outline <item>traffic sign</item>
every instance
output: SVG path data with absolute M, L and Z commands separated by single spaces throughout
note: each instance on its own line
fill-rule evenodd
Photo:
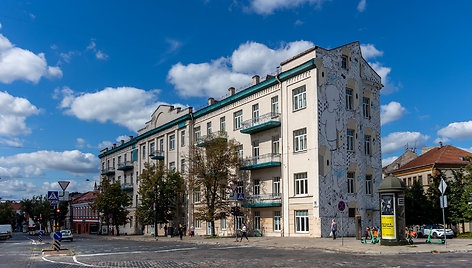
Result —
M 67 190 L 66 189 L 70 183 L 70 181 L 58 181 L 59 184 L 63 191 Z
M 443 208 L 447 208 L 447 195 L 444 195 L 440 197 L 440 207 Z
M 57 201 L 59 200 L 58 195 L 58 191 L 48 191 L 48 200 L 50 201 L 57 200 Z
M 447 187 L 446 181 L 445 183 L 444 179 L 441 179 L 441 181 L 439 185 L 439 192 L 440 190 L 441 194 L 445 194 L 444 193 Z
M 54 240 L 58 240 L 62 239 L 62 233 L 58 231 L 59 232 L 55 232 L 53 236 Z
M 344 201 L 339 201 L 338 205 L 338 209 L 341 213 L 342 212 L 345 210 L 346 206 Z
M 239 201 L 243 201 L 245 198 L 244 193 L 237 193 L 237 200 Z
M 231 184 L 232 191 L 234 192 L 236 190 L 237 186 L 236 184 Z
M 39 236 L 42 236 L 44 233 L 41 229 L 38 233 Z
M 57 206 L 59 204 L 59 200 L 50 200 L 50 206 Z

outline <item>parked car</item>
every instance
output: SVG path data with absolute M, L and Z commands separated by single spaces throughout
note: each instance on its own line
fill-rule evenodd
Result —
M 0 226 L 0 239 L 8 239 L 12 237 L 12 228 L 10 224 L 3 224 L 1 225 Z
M 73 239 L 73 236 L 71 231 L 69 230 L 61 230 L 62 238 L 62 240 L 70 240 L 72 243 Z
M 426 225 L 421 228 L 418 233 L 418 236 L 427 237 L 430 233 L 431 231 L 431 237 L 434 238 L 439 238 L 444 237 L 444 231 L 443 226 L 439 225 Z M 452 229 L 446 228 L 446 236 L 447 238 L 451 238 L 455 236 L 455 235 Z

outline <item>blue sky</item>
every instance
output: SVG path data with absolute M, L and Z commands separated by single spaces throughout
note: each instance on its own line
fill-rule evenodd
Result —
M 445 1 L 284 0 L 261 0 L 127 1 L 36 1 L 2 0 L 0 7 L 0 198 L 17 200 L 58 188 L 57 180 L 71 180 L 71 191 L 88 191 L 98 181 L 99 149 L 121 140 L 120 136 L 135 135 L 161 103 L 198 107 L 204 104 L 209 96 L 218 97 L 225 95 L 229 86 L 241 87 L 249 83 L 251 75 L 273 73 L 280 62 L 314 45 L 331 48 L 359 40 L 365 57 L 382 77 L 385 87 L 382 91 L 382 145 L 384 164 L 402 154 L 407 143 L 410 147 L 435 146 L 439 140 L 472 151 L 472 113 L 469 107 L 470 99 L 471 55 L 470 12 L 472 4 L 467 1 L 453 4 Z

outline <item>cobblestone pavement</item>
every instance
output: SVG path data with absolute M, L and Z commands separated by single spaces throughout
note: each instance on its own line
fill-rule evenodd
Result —
M 412 266 L 421 267 L 469 267 L 472 260 L 472 253 L 449 253 L 433 254 L 429 253 L 417 254 L 383 255 L 361 255 L 342 253 L 313 249 L 296 250 L 292 249 L 255 247 L 249 242 L 236 243 L 232 245 L 216 245 L 187 243 L 178 241 L 155 242 L 137 241 L 129 239 L 105 239 L 101 237 L 85 237 L 77 236 L 72 243 L 66 242 L 62 244 L 74 252 L 75 256 L 42 256 L 38 253 L 41 248 L 51 247 L 49 245 L 33 245 L 27 236 L 21 235 L 15 235 L 13 239 L 6 241 L 0 241 L 0 267 L 126 267 L 283 267 L 335 267 L 339 266 L 360 267 L 408 267 Z

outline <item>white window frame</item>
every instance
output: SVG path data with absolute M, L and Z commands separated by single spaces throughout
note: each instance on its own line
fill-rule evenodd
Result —
M 261 221 L 260 211 L 255 211 L 254 214 L 254 230 L 260 230 L 261 228 L 261 223 L 260 219 Z
M 295 130 L 293 133 L 294 137 L 294 150 L 295 152 L 306 151 L 307 149 L 307 132 L 306 128 L 302 128 L 304 129 Z
M 176 165 L 174 161 L 173 161 L 169 163 L 169 168 L 171 171 L 175 171 L 176 167 Z
M 273 177 L 273 195 L 276 196 L 280 196 L 281 194 L 281 182 L 280 177 Z
M 307 196 L 308 194 L 308 181 L 307 172 L 302 172 L 304 173 L 298 173 L 294 174 L 294 185 L 295 187 L 294 192 L 295 196 Z
M 241 230 L 243 221 L 244 221 L 244 217 L 242 216 L 236 216 L 236 226 L 237 224 L 236 228 L 237 230 Z
M 371 114 L 370 113 L 370 98 L 364 97 L 363 98 L 363 114 L 364 118 L 365 118 L 369 119 Z
M 193 193 L 193 203 L 196 204 L 200 203 L 201 201 L 200 193 L 200 189 L 196 189 L 198 190 L 194 190 Z
M 278 96 L 275 96 L 271 98 L 271 112 L 272 116 L 277 116 L 279 112 L 278 101 Z
M 259 120 L 259 104 L 255 104 L 253 105 L 252 106 L 252 120 L 253 124 L 258 124 Z
M 220 118 L 220 132 L 226 132 L 226 121 L 224 116 Z
M 182 130 L 181 133 L 181 147 L 184 147 L 185 145 L 185 130 Z
M 160 144 L 160 151 L 163 152 L 164 150 L 164 139 L 160 139 L 159 144 L 160 142 L 159 146 Z
M 347 147 L 347 151 L 354 151 L 354 141 L 355 131 L 351 129 L 347 129 L 347 144 L 346 142 Z
M 244 182 L 242 181 L 237 181 L 236 184 L 237 185 L 236 189 L 236 193 L 244 193 Z
M 366 195 L 372 195 L 373 193 L 373 182 L 372 177 L 374 176 L 370 175 L 366 175 Z
M 370 156 L 371 155 L 372 155 L 371 138 L 371 136 L 369 135 L 364 135 L 364 148 L 365 154 Z
M 194 141 L 197 142 L 198 142 L 201 136 L 201 130 L 200 125 L 199 127 L 195 127 L 194 130 Z
M 306 86 L 303 86 L 293 90 L 293 111 L 297 111 L 306 108 Z
M 341 68 L 347 70 L 348 68 L 348 56 L 344 55 L 342 55 L 341 62 Z
M 201 220 L 197 219 L 195 219 L 195 229 L 201 229 Z
M 226 222 L 227 224 L 226 219 L 227 218 L 221 218 L 220 220 L 221 226 L 221 230 L 226 230 L 227 227 Z
M 175 148 L 175 134 L 173 134 L 169 136 L 169 150 L 174 150 Z
M 353 172 L 347 172 L 347 193 L 350 194 L 354 194 L 355 192 L 355 173 Z
M 280 141 L 279 136 L 273 136 L 272 139 L 272 154 L 279 154 L 280 150 Z
M 295 232 L 298 233 L 308 233 L 309 231 L 309 221 L 308 210 L 296 210 L 295 213 Z
M 281 230 L 281 211 L 274 211 L 274 218 L 273 222 L 274 224 L 273 228 L 274 232 L 280 232 Z
M 261 194 L 260 190 L 261 186 L 261 184 L 260 179 L 255 179 L 254 182 L 254 187 L 253 192 L 254 196 L 257 196 Z
M 181 159 L 181 164 L 180 169 L 182 174 L 185 173 L 185 167 L 186 169 L 185 164 L 186 164 L 185 161 L 186 163 L 185 159 Z
M 238 111 L 233 114 L 234 116 L 234 130 L 237 130 L 242 128 L 243 112 L 244 111 L 240 110 Z
M 243 149 L 243 145 L 241 145 L 237 147 L 238 158 L 239 157 L 241 159 L 243 159 L 244 156 L 243 151 L 244 153 Z
M 353 89 L 347 88 L 346 89 L 346 110 L 353 110 Z
M 256 158 L 254 157 L 259 157 L 260 153 L 260 146 L 259 141 L 253 141 L 253 157 Z
M 207 135 L 211 135 L 212 131 L 212 122 L 207 122 Z

